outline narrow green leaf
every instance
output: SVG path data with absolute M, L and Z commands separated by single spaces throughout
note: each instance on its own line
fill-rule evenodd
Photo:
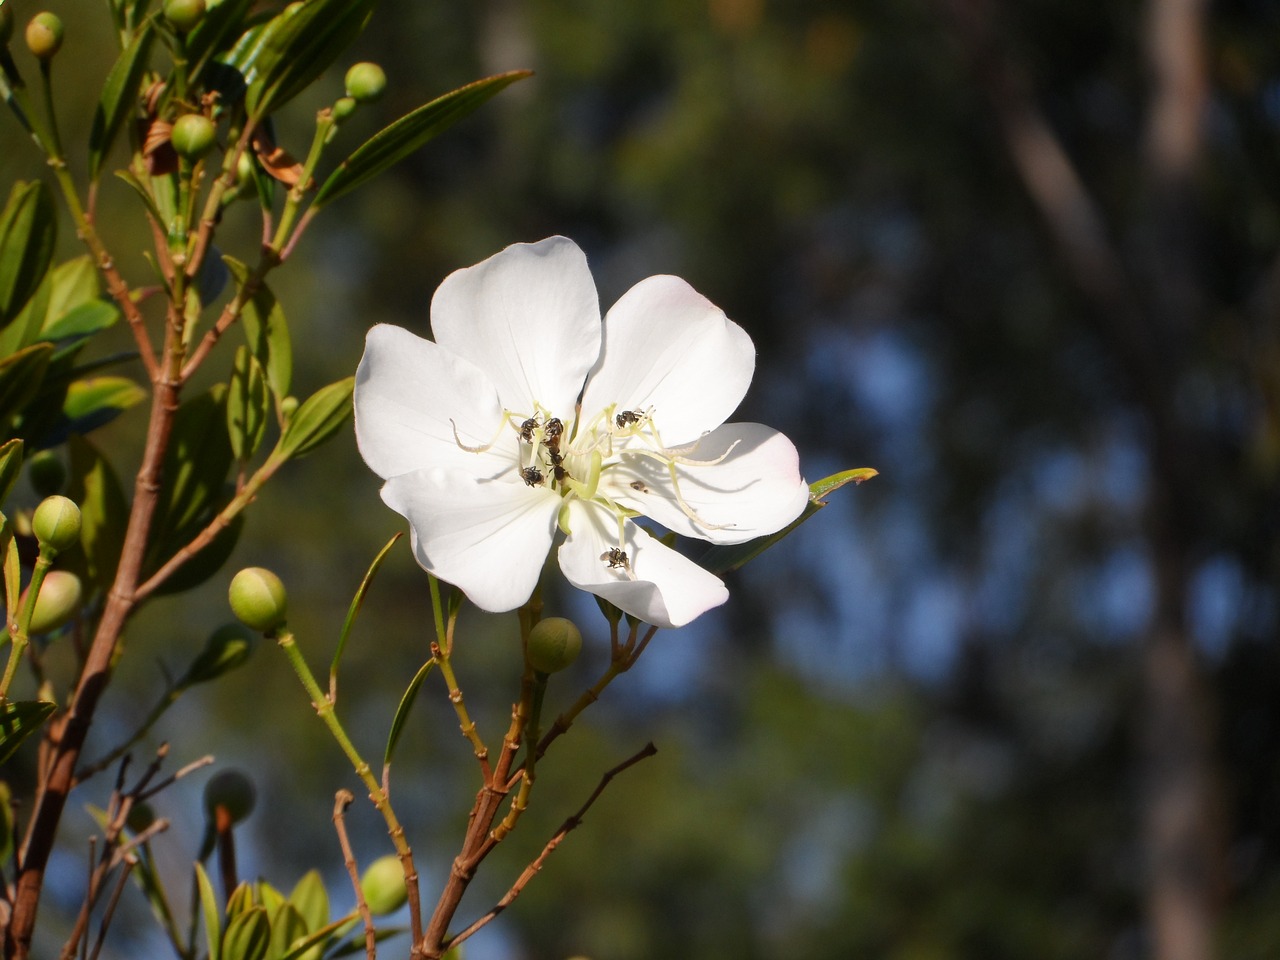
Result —
M 15 319 L 0 331 L 0 356 L 7 356 L 36 342 L 41 328 L 46 320 L 53 294 L 52 271 L 46 273 L 45 277 L 33 295 L 29 298 Z
M 15 825 L 13 796 L 10 788 L 6 782 L 0 780 L 0 862 L 7 863 L 14 852 Z
M 98 179 L 103 161 L 122 126 L 138 108 L 141 94 L 141 82 L 148 65 L 150 50 L 156 32 L 153 19 L 147 19 L 134 35 L 130 43 L 121 53 L 106 78 L 95 114 L 89 138 L 89 175 L 92 182 Z
M 318 192 L 312 206 L 317 209 L 363 184 L 418 149 L 510 84 L 532 74 L 522 69 L 481 79 L 445 94 L 407 114 L 380 131 L 354 151 L 328 178 Z
M 269 23 L 264 31 L 261 51 L 256 56 L 254 75 L 246 95 L 246 108 L 252 120 L 260 120 L 276 110 L 306 88 L 352 44 L 367 23 L 377 0 L 308 0 L 289 6 Z
M 40 388 L 53 351 L 52 344 L 35 344 L 0 360 L 0 430 L 7 430 L 11 421 L 28 402 L 35 397 Z
M 79 504 L 81 511 L 81 547 L 87 581 L 100 589 L 107 589 L 114 577 L 123 544 L 128 513 L 128 503 L 114 470 L 90 442 L 74 434 L 69 439 L 69 481 L 66 495 Z
M 249 350 L 265 372 L 267 384 L 278 401 L 287 396 L 291 384 L 292 362 L 292 348 L 288 325 L 283 311 L 271 290 L 265 284 L 261 284 L 242 310 L 241 319 Z M 235 280 L 238 288 L 242 290 L 250 275 L 249 267 L 234 258 L 224 257 L 224 261 Z
M 330 669 L 331 676 L 336 676 L 346 644 L 367 592 L 372 583 L 374 577 L 392 548 L 401 537 L 403 533 L 397 532 L 380 551 L 369 567 L 350 604 L 340 635 Z
M 38 730 L 56 709 L 56 703 L 48 701 L 6 701 L 0 702 L 0 765 L 7 761 L 25 739 Z
M 78 337 L 87 337 L 112 327 L 122 314 L 116 305 L 100 298 L 76 306 L 59 317 L 51 307 L 48 313 L 49 317 L 39 335 L 41 340 L 50 341 L 60 341 Z
M 262 960 L 266 955 L 270 942 L 271 932 L 266 910 L 261 907 L 254 906 L 236 915 L 229 921 L 223 937 L 222 950 L 222 960 Z
M 21 564 L 12 523 L 0 513 L 0 548 L 3 552 L 3 571 L 5 603 L 7 612 L 5 628 L 7 633 L 8 618 L 16 618 L 21 594 Z
M 267 911 L 269 921 L 274 922 L 274 917 L 278 910 L 286 904 L 286 898 L 273 886 L 264 880 L 259 880 L 256 887 L 257 894 L 255 901 Z
M 197 861 L 195 868 L 208 954 L 208 960 L 221 960 L 221 916 L 213 886 L 202 864 Z
M 384 755 L 384 765 L 389 765 L 393 759 L 393 754 L 416 697 L 421 686 L 437 662 L 432 658 L 425 662 L 412 679 L 400 701 L 392 723 Z
M 716 574 L 739 568 L 787 536 L 813 516 L 826 505 L 824 497 L 849 483 L 859 484 L 877 475 L 877 471 L 871 468 L 857 468 L 832 475 L 810 484 L 810 499 L 800 516 L 786 527 L 772 534 L 739 544 L 713 546 L 697 559 L 697 563 L 705 569 Z
M 243 345 L 236 353 L 228 395 L 227 408 L 227 427 L 233 453 L 237 460 L 247 461 L 255 454 L 264 436 L 268 420 L 269 398 L 264 375 L 259 363 Z
M 286 426 L 275 450 L 272 455 L 285 459 L 296 459 L 307 455 L 331 437 L 346 423 L 352 412 L 351 400 L 354 387 L 354 377 L 348 377 L 320 389 L 300 405 Z
M 231 893 L 226 904 L 225 913 L 228 922 L 241 915 L 255 906 L 255 901 L 253 887 L 246 881 L 241 881 Z
M 131 187 L 143 202 L 151 218 L 157 223 L 164 223 L 163 215 L 152 193 L 139 179 L 130 172 L 125 170 L 117 170 L 114 175 Z
M 246 27 L 246 17 L 255 0 L 223 0 L 219 3 L 209 4 L 205 14 L 196 28 L 186 36 L 186 52 L 189 63 L 189 78 L 192 83 L 198 81 L 203 70 L 224 50 L 231 39 L 239 37 Z
M 304 922 L 306 932 L 314 932 L 328 925 L 330 909 L 328 896 L 319 871 L 314 869 L 307 872 L 298 882 L 290 894 L 288 899 L 298 912 Z
M 23 461 L 23 442 L 15 438 L 0 445 L 0 505 L 6 500 L 14 485 L 20 473 Z
M 114 376 L 100 376 L 73 382 L 69 387 L 62 408 L 62 412 L 67 421 L 67 432 L 85 434 L 109 422 L 126 410 L 140 403 L 148 397 L 148 391 L 129 378 Z
M 318 954 L 313 954 L 309 952 L 325 943 L 336 935 L 342 933 L 344 928 L 349 928 L 352 924 L 352 917 L 344 917 L 327 924 L 320 928 L 311 932 L 302 940 L 296 943 L 284 954 L 273 960 L 302 960 Z M 384 939 L 383 931 L 379 931 L 376 937 L 380 940 Z M 385 935 L 389 936 L 401 931 L 391 930 Z M 360 949 L 363 953 L 364 946 L 362 937 Z M 330 954 L 330 960 L 338 954 Z
M 272 913 L 270 919 L 270 936 L 269 955 L 273 958 L 286 954 L 293 944 L 307 935 L 306 923 L 296 908 L 289 902 L 283 901 L 277 910 Z
M 0 213 L 0 326 L 6 325 L 15 318 L 29 297 L 37 290 L 51 263 L 56 235 L 56 215 L 52 195 L 42 182 L 29 183 L 15 182 L 5 207 Z

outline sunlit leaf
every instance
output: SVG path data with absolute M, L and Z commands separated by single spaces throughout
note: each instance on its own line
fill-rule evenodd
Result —
M 89 137 L 89 175 L 91 180 L 98 180 L 103 161 L 122 126 L 138 108 L 141 82 L 147 68 L 151 45 L 155 35 L 154 20 L 148 18 L 134 35 L 130 43 L 120 54 L 107 77 L 102 90 Z
M 40 338 L 49 341 L 59 341 L 77 337 L 89 336 L 110 328 L 120 317 L 119 308 L 114 304 L 101 299 L 96 299 L 85 303 L 80 304 L 59 316 L 51 307 L 48 312 L 49 319 L 40 333 Z
M 237 914 L 229 920 L 223 936 L 221 954 L 222 960 L 262 960 L 266 955 L 270 943 L 271 933 L 266 910 L 261 907 L 254 906 Z
M 857 468 L 832 475 L 810 484 L 810 498 L 800 516 L 786 527 L 772 534 L 740 544 L 713 546 L 697 558 L 697 563 L 710 572 L 719 574 L 742 566 L 787 536 L 827 505 L 823 497 L 850 483 L 859 484 L 877 475 L 877 471 L 871 468 Z
M 200 904 L 209 960 L 221 960 L 221 928 L 220 913 L 214 889 L 202 864 L 197 862 L 195 866 L 197 887 L 199 892 Z
M 0 360 L 0 429 L 7 429 L 12 419 L 38 392 L 48 367 L 53 348 L 51 344 L 35 344 Z
M 514 71 L 482 79 L 447 93 L 409 113 L 377 133 L 353 152 L 328 178 L 317 193 L 312 207 L 319 208 L 371 179 L 414 152 L 510 84 L 531 75 L 531 71 Z
M 270 919 L 270 956 L 277 957 L 285 954 L 293 943 L 306 936 L 308 932 L 305 920 L 291 903 L 285 901 L 280 904 L 279 909 L 272 913 Z
M 393 719 L 384 754 L 384 764 L 390 764 L 399 739 L 421 686 L 435 665 L 437 661 L 433 658 L 426 661 L 413 677 L 401 699 Z
M 332 675 L 336 675 L 349 636 L 372 581 L 391 549 L 403 534 L 398 532 L 391 538 L 374 559 L 361 582 L 350 604 L 338 641 L 330 670 Z
M 300 405 L 285 428 L 272 456 L 284 459 L 296 459 L 307 455 L 331 437 L 346 423 L 352 412 L 351 400 L 354 387 L 354 377 L 348 377 L 320 389 Z
M 252 74 L 246 74 L 249 85 L 245 100 L 248 113 L 255 121 L 267 116 L 305 89 L 351 45 L 362 31 L 377 0 L 308 0 L 304 3 L 291 5 L 270 21 L 264 31 L 261 48 L 254 59 Z
M 56 213 L 52 197 L 43 182 L 27 183 L 19 181 L 13 187 L 5 207 L 0 213 L 0 326 L 6 325 L 15 318 L 22 307 L 39 286 L 51 263 L 56 235 Z
M 148 397 L 148 391 L 131 379 L 117 376 L 100 376 L 73 382 L 68 388 L 62 409 L 68 433 L 85 434 L 109 422 L 126 410 L 140 403 Z
M 233 367 L 226 408 L 228 434 L 235 459 L 246 461 L 252 457 L 257 450 L 264 436 L 268 420 L 269 398 L 264 375 L 260 364 L 244 346 L 237 350 Z
M 21 562 L 12 523 L 0 513 L 0 548 L 3 552 L 3 566 L 4 594 L 6 609 L 6 629 L 9 618 L 16 618 L 21 594 Z
M 23 461 L 23 442 L 18 439 L 12 439 L 0 445 L 0 505 L 6 500 L 20 474 Z
M 249 349 L 264 371 L 267 383 L 277 400 L 287 397 L 291 383 L 292 363 L 292 346 L 288 327 L 283 311 L 273 293 L 265 284 L 261 284 L 242 310 L 241 321 Z M 250 275 L 248 267 L 234 258 L 224 257 L 224 261 L 235 279 L 238 288 L 243 288 Z
M 328 925 L 330 909 L 327 893 L 321 876 L 318 870 L 313 869 L 307 872 L 296 884 L 288 899 L 298 912 L 305 924 L 305 932 L 314 932 Z
M 6 762 L 26 738 L 39 730 L 56 709 L 56 704 L 49 701 L 6 701 L 0 701 L 0 764 Z

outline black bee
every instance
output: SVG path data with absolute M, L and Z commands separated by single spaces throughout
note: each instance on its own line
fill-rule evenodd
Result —
M 609 568 L 614 569 L 620 568 L 625 569 L 629 568 L 629 558 L 626 552 L 619 548 L 611 548 L 601 555 L 600 559 L 606 562 Z
M 520 426 L 519 434 L 523 442 L 532 444 L 534 439 L 533 434 L 539 425 L 539 423 L 536 417 L 532 417 L 523 421 Z
M 544 429 L 544 441 L 550 446 L 558 446 L 560 438 L 563 432 L 563 422 L 558 418 L 551 418 L 546 423 Z
M 644 418 L 643 414 L 636 411 L 629 410 L 625 410 L 615 415 L 615 424 L 620 429 L 632 425 L 640 423 Z
M 535 466 L 531 466 L 521 470 L 521 476 L 525 483 L 531 487 L 541 485 L 544 481 L 544 477 L 541 471 Z
M 650 491 L 645 484 L 640 480 L 634 480 L 629 485 L 630 487 L 638 492 L 647 493 Z

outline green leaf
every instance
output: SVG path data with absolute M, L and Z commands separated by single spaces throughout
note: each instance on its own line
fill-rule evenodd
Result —
M 241 313 L 241 320 L 249 350 L 265 372 L 267 384 L 278 401 L 287 396 L 291 384 L 292 352 L 289 330 L 283 311 L 271 290 L 264 284 L 260 284 L 253 296 L 244 306 Z M 224 261 L 235 279 L 238 288 L 242 290 L 250 275 L 250 271 L 246 265 L 230 257 L 223 257 Z
M 290 902 L 282 902 L 278 910 L 272 914 L 270 922 L 270 956 L 274 958 L 284 955 L 294 943 L 305 937 L 308 932 L 305 921 L 296 908 Z
M 298 912 L 305 924 L 305 932 L 313 932 L 322 928 L 328 923 L 330 910 L 328 897 L 319 871 L 313 869 L 305 874 L 295 886 L 288 899 Z
M 51 263 L 56 235 L 56 218 L 53 200 L 48 189 L 42 182 L 26 183 L 20 181 L 15 183 L 5 207 L 0 213 L 0 326 L 6 325 L 15 318 L 25 303 L 38 288 Z
M 101 290 L 97 268 L 89 255 L 84 255 L 63 262 L 53 267 L 50 273 L 53 289 L 45 324 L 53 322 L 75 308 L 98 300 Z
M 223 937 L 221 953 L 222 960 L 262 960 L 266 955 L 271 937 L 271 930 L 266 911 L 263 907 L 254 906 L 236 915 L 229 921 Z
M 7 701 L 0 701 L 0 764 L 6 762 L 26 738 L 39 730 L 56 709 L 56 703 L 48 701 Z
M 374 577 L 392 548 L 403 534 L 398 531 L 380 551 L 369 567 L 351 602 L 342 628 L 330 669 L 331 676 L 336 676 L 347 641 L 366 594 Z
M 354 387 L 354 377 L 348 377 L 320 389 L 300 405 L 286 426 L 272 456 L 284 459 L 296 459 L 307 455 L 331 437 L 346 423 L 352 412 L 352 395 Z
M 532 74 L 522 69 L 481 79 L 445 94 L 407 114 L 377 133 L 353 152 L 328 178 L 318 192 L 313 202 L 313 208 L 318 209 L 376 176 L 418 149 L 510 84 Z
M 212 884 L 202 864 L 197 862 L 195 866 L 197 887 L 199 892 L 201 910 L 208 952 L 208 960 L 221 960 L 221 935 L 220 913 Z
M 351 917 L 343 917 L 307 934 L 306 938 L 296 943 L 284 954 L 274 960 L 310 960 L 314 956 L 319 956 L 319 952 L 312 954 L 312 950 L 327 942 L 334 936 L 352 925 Z M 378 931 L 377 937 L 379 941 L 402 931 L 394 930 Z M 360 952 L 364 951 L 363 933 L 360 942 Z M 338 954 L 330 954 L 329 960 Z
M 0 360 L 0 430 L 7 430 L 12 420 L 30 400 L 35 397 L 40 388 L 54 349 L 51 344 L 35 344 Z
M 110 465 L 90 442 L 74 434 L 68 441 L 69 459 L 69 478 L 67 496 L 79 504 L 81 511 L 81 547 L 87 582 L 106 590 L 113 580 L 123 544 L 129 507 L 119 481 Z
M 377 0 L 307 0 L 303 3 L 291 5 L 269 22 L 263 32 L 261 47 L 254 61 L 252 77 L 245 75 L 250 85 L 246 95 L 246 108 L 253 121 L 258 121 L 276 110 L 306 88 L 348 48 L 363 30 Z
M 14 852 L 15 823 L 14 814 L 14 802 L 10 788 L 6 782 L 0 780 L 0 862 L 7 863 Z
M 199 79 L 201 73 L 216 56 L 223 51 L 230 39 L 239 36 L 245 28 L 247 15 L 255 0 L 222 0 L 221 3 L 209 4 L 205 14 L 196 28 L 186 36 L 186 52 L 189 64 L 189 81 L 193 83 Z
M 155 35 L 154 19 L 147 19 L 135 34 L 127 47 L 123 50 L 110 70 L 103 87 L 89 137 L 89 174 L 91 182 L 98 179 L 102 163 L 121 127 L 138 110 L 141 82 L 148 65 L 151 45 Z
M 246 881 L 241 881 L 232 892 L 228 899 L 225 911 L 225 916 L 229 921 L 239 916 L 255 906 L 254 888 Z
M 227 430 L 226 411 L 227 388 L 220 384 L 183 404 L 175 415 L 164 466 L 165 487 L 153 527 L 153 544 L 165 545 L 173 537 L 203 518 L 211 505 L 220 497 L 234 458 Z
M 0 505 L 6 500 L 14 485 L 20 473 L 23 461 L 23 442 L 15 438 L 0 445 Z
M 268 420 L 269 398 L 262 367 L 245 347 L 239 347 L 236 353 L 228 395 L 227 408 L 227 427 L 233 453 L 236 459 L 246 462 L 255 454 L 264 436 Z
M 0 513 L 0 547 L 3 551 L 3 570 L 5 605 L 8 615 L 15 616 L 19 608 L 21 592 L 21 563 L 12 523 Z
M 155 591 L 156 596 L 169 595 L 187 591 L 206 582 L 223 568 L 233 552 L 244 529 L 245 517 L 243 513 L 234 517 L 206 546 L 169 576 Z M 199 518 L 196 524 L 181 530 L 163 544 L 163 549 L 168 549 L 171 553 L 158 552 L 155 569 L 168 560 L 173 551 L 188 543 L 203 527 L 206 518 Z M 226 503 L 216 503 L 209 511 L 212 515 Z
M 393 754 L 421 685 L 436 664 L 436 660 L 433 658 L 426 661 L 411 680 L 399 704 L 393 719 L 384 754 L 384 765 L 389 765 L 392 760 Z
M 53 283 L 50 271 L 14 320 L 0 332 L 0 356 L 7 356 L 36 342 L 40 329 L 46 321 L 53 294 Z
M 69 386 L 62 408 L 67 433 L 85 434 L 109 422 L 126 410 L 140 403 L 148 397 L 148 391 L 129 378 L 115 376 L 101 376 L 75 381 Z
M 155 198 L 147 187 L 135 176 L 127 170 L 116 170 L 114 175 L 131 187 L 142 200 L 149 214 L 156 223 L 160 224 L 166 222 Z
M 712 546 L 696 562 L 705 569 L 716 574 L 739 568 L 784 538 L 826 506 L 825 497 L 848 483 L 859 484 L 877 475 L 878 471 L 871 468 L 857 468 L 832 475 L 810 484 L 810 499 L 801 515 L 786 527 L 772 534 L 739 544 Z
M 257 894 L 257 901 L 267 912 L 269 921 L 274 922 L 274 916 L 279 909 L 285 905 L 287 898 L 266 881 L 260 879 L 256 886 Z
M 73 338 L 90 336 L 107 329 L 114 325 L 121 315 L 117 305 L 101 299 L 94 300 L 80 304 L 59 316 L 51 307 L 48 313 L 49 318 L 40 332 L 40 339 L 47 341 L 59 341 Z

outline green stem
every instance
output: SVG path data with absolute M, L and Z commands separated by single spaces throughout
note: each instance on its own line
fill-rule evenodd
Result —
M 358 752 L 336 715 L 333 702 L 322 690 L 297 646 L 292 632 L 282 625 L 275 633 L 278 645 L 283 649 L 300 681 L 312 701 L 312 705 L 344 753 L 352 763 L 357 775 L 368 790 L 370 799 L 382 815 L 395 849 L 403 865 L 409 894 L 412 926 L 415 942 L 421 934 L 421 922 L 416 870 L 404 829 L 395 814 L 383 785 L 375 778 L 369 765 Z
M 297 182 L 289 191 L 271 246 L 278 253 L 284 250 L 287 243 L 292 247 L 289 235 L 297 218 L 303 198 L 312 180 L 313 175 L 334 122 L 328 108 L 318 112 L 315 134 L 300 176 Z
M 43 579 L 51 565 L 55 554 L 43 546 L 34 566 L 31 580 L 16 623 L 12 625 L 12 643 L 3 677 L 0 681 L 0 701 L 8 700 L 8 691 L 22 657 L 29 643 L 29 627 Z

